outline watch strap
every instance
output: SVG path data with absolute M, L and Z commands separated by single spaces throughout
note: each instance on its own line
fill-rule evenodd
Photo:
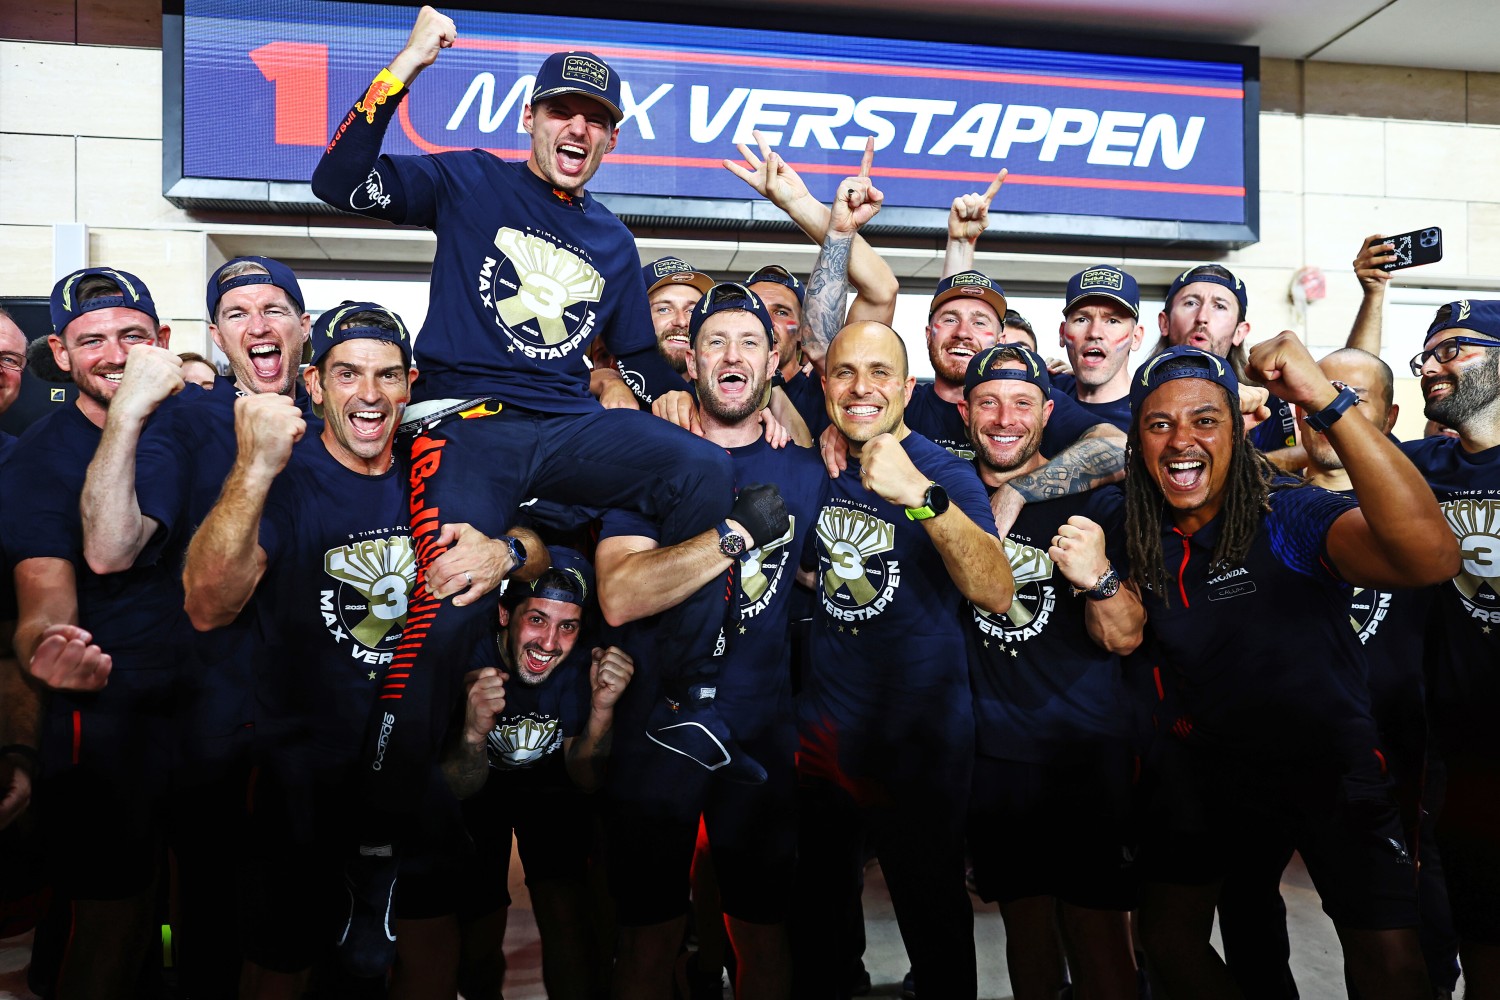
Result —
M 1353 389 L 1346 386 L 1341 389 L 1335 400 L 1322 410 L 1305 418 L 1308 426 L 1314 430 L 1325 433 L 1333 424 L 1337 422 L 1349 408 L 1358 403 L 1358 395 Z

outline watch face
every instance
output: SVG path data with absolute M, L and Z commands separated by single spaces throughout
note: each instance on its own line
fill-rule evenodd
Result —
M 732 557 L 741 555 L 746 550 L 746 543 L 744 538 L 738 534 L 732 532 L 720 537 L 719 546 L 722 553 Z
M 924 499 L 924 506 L 930 509 L 934 516 L 939 515 L 948 510 L 950 501 L 945 489 L 940 485 L 934 483 L 929 486 Z

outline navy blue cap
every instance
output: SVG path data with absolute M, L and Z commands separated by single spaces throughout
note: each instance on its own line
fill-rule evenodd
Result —
M 311 348 L 310 363 L 316 365 L 336 344 L 357 339 L 372 339 L 388 341 L 400 347 L 404 362 L 409 368 L 412 357 L 412 341 L 405 324 L 396 313 L 373 302 L 354 302 L 346 300 L 338 306 L 322 313 L 313 325 L 310 338 Z M 340 329 L 339 325 L 349 317 L 360 312 L 378 312 L 390 318 L 396 326 L 396 330 L 370 325 L 364 325 Z
M 1111 299 L 1127 307 L 1133 316 L 1139 317 L 1139 290 L 1136 278 L 1115 265 L 1101 264 L 1095 265 L 1072 276 L 1068 281 L 1063 312 L 1065 316 L 1083 299 L 1101 297 Z
M 662 285 L 670 283 L 683 283 L 688 284 L 705 294 L 716 283 L 712 277 L 695 269 L 680 258 L 670 256 L 661 258 L 642 267 L 642 274 L 647 287 L 648 295 Z
M 723 311 L 739 310 L 751 313 L 762 323 L 769 340 L 774 338 L 772 320 L 768 310 L 760 298 L 743 285 L 731 282 L 724 282 L 715 285 L 707 292 L 693 310 L 689 326 L 690 343 L 694 343 L 703 324 L 710 316 Z
M 149 316 L 154 323 L 160 322 L 148 288 L 143 281 L 128 272 L 106 267 L 91 267 L 78 270 L 62 278 L 54 285 L 50 298 L 52 332 L 60 335 L 68 324 L 85 313 L 101 309 L 121 307 L 135 310 Z M 90 276 L 99 276 L 111 279 L 120 289 L 122 294 L 99 297 L 80 303 L 77 292 L 82 281 Z
M 601 58 L 587 51 L 567 51 L 549 55 L 537 73 L 530 100 L 532 104 L 551 97 L 569 93 L 579 93 L 597 100 L 609 110 L 614 123 L 618 124 L 624 116 L 621 110 L 621 83 L 617 73 Z
M 506 588 L 515 587 L 517 592 L 517 602 L 533 597 L 586 607 L 594 582 L 593 568 L 581 554 L 570 548 L 551 546 L 549 552 L 551 559 L 551 568 L 532 582 L 513 582 Z
M 215 270 L 208 280 L 206 297 L 208 321 L 216 324 L 218 305 L 226 292 L 235 288 L 256 284 L 269 284 L 281 288 L 291 299 L 299 311 L 305 311 L 305 300 L 294 272 L 286 265 L 274 259 L 261 256 L 244 256 L 231 259 Z M 222 282 L 219 277 L 226 269 L 243 262 L 251 262 L 263 268 L 265 273 L 255 272 L 241 274 Z
M 929 307 L 930 318 L 945 301 L 961 296 L 969 296 L 981 298 L 995 310 L 997 318 L 1002 321 L 1008 308 L 1005 293 L 1002 287 L 987 276 L 976 270 L 967 270 L 945 278 L 939 282 Z
M 1196 265 L 1181 273 L 1172 282 L 1165 300 L 1165 308 L 1170 309 L 1173 298 L 1187 285 L 1200 282 L 1205 282 L 1219 285 L 1233 292 L 1240 305 L 1240 320 L 1247 314 L 1248 306 L 1247 291 L 1242 281 L 1232 275 L 1228 278 L 1205 269 L 1219 265 Z
M 997 380 L 1015 380 L 1028 382 L 1040 388 L 1045 399 L 1050 397 L 1052 386 L 1051 379 L 1044 359 L 1023 345 L 1017 344 L 999 344 L 973 356 L 965 373 L 964 390 L 965 398 L 979 385 L 985 382 Z M 1014 360 L 1018 355 L 1025 364 L 1022 368 L 1006 368 L 1001 366 L 1007 361 Z
M 771 264 L 761 267 L 747 277 L 743 283 L 747 286 L 761 282 L 769 282 L 782 285 L 792 290 L 796 294 L 799 304 L 805 302 L 805 284 L 788 270 L 780 265 Z
M 1441 322 L 1435 318 L 1428 330 L 1425 339 L 1429 339 L 1435 334 L 1448 329 L 1463 329 L 1500 339 L 1500 300 L 1458 300 L 1447 305 L 1449 316 Z
M 1199 348 L 1184 345 L 1169 348 L 1142 364 L 1132 378 L 1130 392 L 1130 406 L 1133 414 L 1137 412 L 1144 401 L 1155 389 L 1168 382 L 1181 378 L 1198 378 L 1214 382 L 1225 388 L 1233 400 L 1239 399 L 1239 384 L 1237 376 L 1226 360 Z

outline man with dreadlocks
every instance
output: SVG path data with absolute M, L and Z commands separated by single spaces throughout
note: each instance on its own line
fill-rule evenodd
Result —
M 1301 407 L 1343 460 L 1355 492 L 1353 499 L 1281 477 L 1244 437 L 1234 373 L 1223 358 L 1192 346 L 1172 347 L 1143 365 L 1132 381 L 1125 532 L 1132 579 L 1140 588 L 1157 644 L 1157 688 L 1179 701 L 1179 717 L 1153 754 L 1153 800 L 1142 841 L 1142 937 L 1154 968 L 1170 996 L 1242 997 L 1209 940 L 1220 883 L 1230 861 L 1268 840 L 1286 840 L 1299 849 L 1343 944 L 1349 978 L 1364 998 L 1415 998 L 1430 995 L 1418 942 L 1414 872 L 1384 769 L 1358 638 L 1347 623 L 1348 586 L 1426 585 L 1452 576 L 1459 553 L 1442 538 L 1443 518 L 1425 482 L 1370 421 L 1339 419 L 1358 397 L 1331 384 L 1293 333 L 1286 332 L 1253 348 L 1246 371 L 1286 401 Z M 1280 640 L 1297 635 L 1295 656 Z

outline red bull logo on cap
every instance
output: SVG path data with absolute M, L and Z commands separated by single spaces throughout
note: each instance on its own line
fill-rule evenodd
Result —
M 561 75 L 562 79 L 585 84 L 601 91 L 607 89 L 610 71 L 604 64 L 587 56 L 569 55 L 564 59 Z
M 1121 291 L 1123 287 L 1122 275 L 1117 270 L 1102 268 L 1086 270 L 1081 276 L 1080 289 L 1106 289 L 1114 291 Z

